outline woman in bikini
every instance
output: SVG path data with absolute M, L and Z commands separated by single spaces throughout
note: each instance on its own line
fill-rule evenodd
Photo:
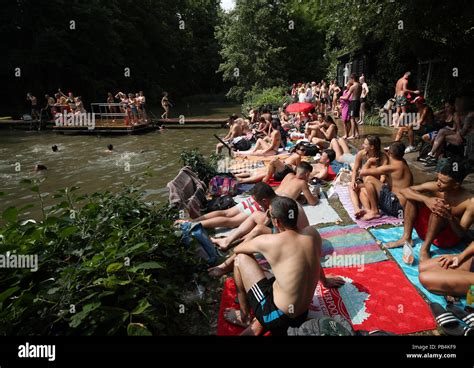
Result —
M 362 217 L 366 212 L 364 208 L 369 208 L 370 206 L 366 191 L 364 187 L 364 181 L 368 177 L 361 178 L 359 175 L 360 170 L 368 164 L 367 161 L 371 158 L 376 158 L 377 160 L 374 165 L 370 164 L 367 168 L 374 167 L 372 166 L 378 167 L 388 163 L 388 158 L 386 154 L 381 151 L 381 141 L 379 137 L 374 135 L 368 135 L 364 141 L 361 150 L 356 155 L 351 177 L 351 182 L 349 188 L 349 190 L 354 209 L 354 214 L 356 218 Z M 384 175 L 377 177 L 383 184 L 386 180 Z

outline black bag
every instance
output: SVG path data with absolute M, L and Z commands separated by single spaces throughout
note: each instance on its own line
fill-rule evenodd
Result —
M 316 156 L 319 152 L 320 154 L 320 149 L 317 145 L 309 143 L 305 144 L 304 143 L 305 156 Z
M 215 198 L 208 202 L 208 204 L 205 212 L 207 213 L 220 210 L 225 210 L 230 208 L 236 205 L 236 203 L 231 196 L 227 195 Z
M 419 151 L 419 155 L 417 159 L 418 161 L 422 158 L 426 157 L 431 150 L 432 146 L 430 143 L 426 142 L 422 142 L 421 147 Z
M 251 147 L 251 142 L 245 138 L 241 138 L 243 139 L 239 139 L 237 142 L 233 142 L 233 148 L 234 148 L 239 151 L 246 151 L 250 149 Z

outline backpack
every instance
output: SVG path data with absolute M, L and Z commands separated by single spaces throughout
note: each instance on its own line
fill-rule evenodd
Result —
M 313 144 L 308 143 L 303 146 L 305 151 L 305 156 L 316 156 L 319 152 L 320 154 L 320 150 L 318 146 L 314 144 Z
M 207 213 L 220 210 L 225 210 L 230 208 L 236 205 L 236 203 L 233 199 L 232 196 L 226 195 L 225 196 L 217 197 L 208 202 L 207 207 L 205 211 Z
M 432 146 L 430 143 L 426 142 L 422 142 L 421 147 L 419 151 L 419 155 L 417 159 L 418 161 L 422 158 L 426 157 L 431 150 Z
M 237 194 L 237 186 L 238 182 L 234 177 L 224 176 L 217 175 L 210 180 L 209 185 L 209 193 L 214 197 L 219 197 L 228 195 L 233 196 Z
M 203 228 L 201 223 L 184 222 L 180 226 L 182 233 L 182 241 L 188 248 L 191 244 L 192 239 L 195 239 L 199 245 L 196 250 L 196 256 L 202 259 L 207 263 L 212 266 L 216 263 L 219 255 L 214 245 L 210 239 L 205 229 Z
M 324 317 L 312 319 L 306 321 L 299 328 L 290 327 L 286 333 L 290 336 L 354 336 L 355 333 L 351 325 L 342 317 L 338 318 Z
M 234 139 L 232 143 L 233 148 L 237 150 L 238 151 L 246 151 L 250 149 L 252 145 L 250 141 L 243 137 L 239 137 L 235 139 Z

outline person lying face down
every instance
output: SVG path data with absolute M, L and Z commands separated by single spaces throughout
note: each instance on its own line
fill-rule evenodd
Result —
M 276 234 L 261 235 L 238 246 L 235 250 L 236 256 L 233 265 L 235 282 L 241 310 L 225 309 L 224 318 L 229 322 L 246 328 L 242 334 L 247 335 L 257 335 L 265 331 L 271 331 L 272 335 L 285 335 L 289 326 L 298 327 L 306 320 L 315 289 L 319 281 L 328 287 L 340 287 L 344 282 L 341 278 L 332 279 L 326 278 L 320 264 L 321 248 L 321 237 L 315 229 L 309 226 L 298 230 L 296 216 L 298 209 L 296 202 L 289 198 L 277 197 L 270 203 L 269 214 L 273 225 L 277 230 Z M 264 272 L 253 256 L 254 253 L 261 253 L 270 264 L 274 277 L 267 279 Z M 250 313 L 250 307 L 254 311 L 255 319 L 251 322 Z

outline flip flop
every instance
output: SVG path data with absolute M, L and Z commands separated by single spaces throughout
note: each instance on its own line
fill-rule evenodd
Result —
M 449 312 L 438 303 L 430 303 L 430 307 L 432 312 L 439 327 L 444 334 L 448 336 L 463 336 L 465 333 L 464 329 L 460 321 L 456 318 L 452 312 Z
M 446 309 L 463 322 L 464 322 L 466 326 L 464 328 L 465 333 L 463 334 L 466 336 L 470 336 L 474 335 L 474 312 L 470 313 L 470 314 L 464 310 L 455 305 L 451 304 L 449 305 L 448 305 Z

